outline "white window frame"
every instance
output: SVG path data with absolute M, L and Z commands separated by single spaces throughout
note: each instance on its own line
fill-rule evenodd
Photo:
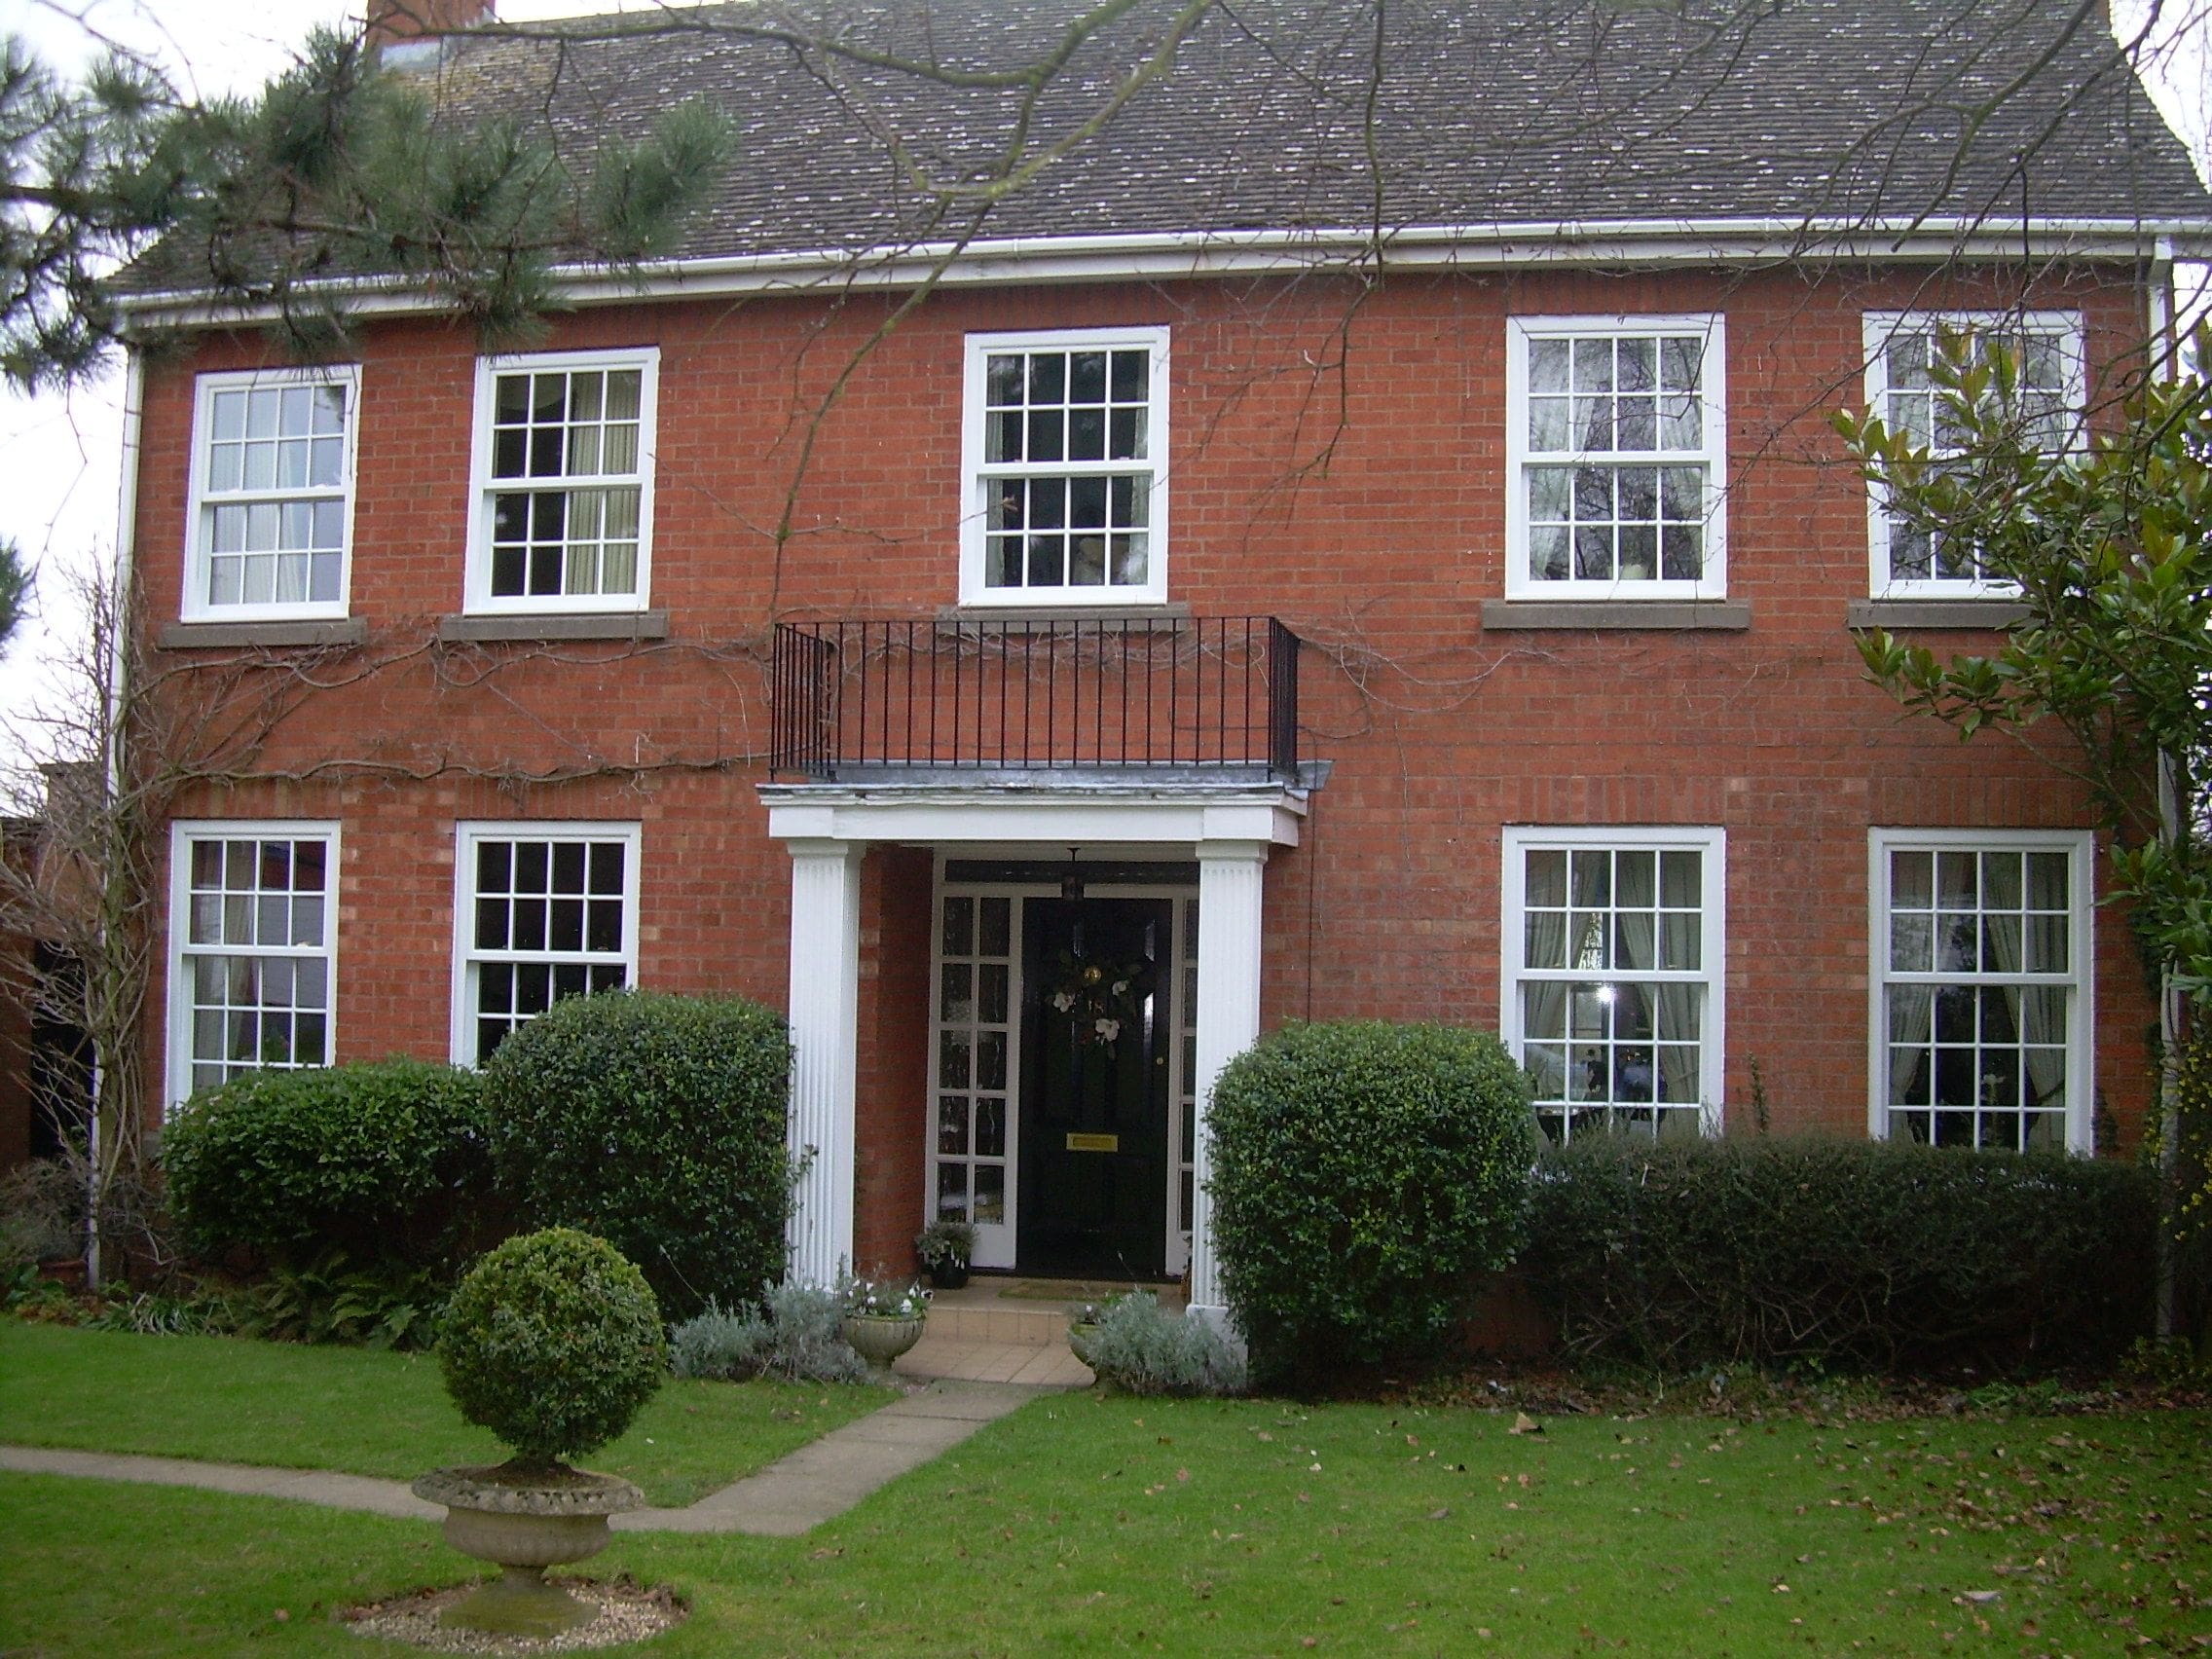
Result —
M 625 614 L 649 608 L 655 475 L 657 471 L 657 411 L 658 347 L 542 352 L 478 358 L 477 364 L 463 612 L 486 615 Z M 506 482 L 492 476 L 497 380 L 503 374 L 554 371 L 633 370 L 641 371 L 638 464 L 635 473 L 575 475 L 563 481 L 580 489 L 635 482 L 640 492 L 635 592 L 627 594 L 494 595 L 492 591 L 495 499 Z
M 1518 1061 L 1526 1055 L 1521 987 L 1529 978 L 1590 983 L 1594 975 L 1574 970 L 1528 970 L 1524 965 L 1527 910 L 1526 855 L 1533 850 L 1696 851 L 1701 855 L 1700 967 L 1694 971 L 1648 971 L 1614 976 L 1625 982 L 1698 984 L 1705 990 L 1699 1042 L 1702 1092 L 1698 1113 L 1702 1132 L 1717 1135 L 1723 1126 L 1725 1072 L 1725 1007 L 1726 831 L 1721 827 L 1583 826 L 1578 827 L 1506 826 L 1502 832 L 1500 1027 L 1505 1044 Z
M 1115 328 L 972 334 L 967 337 L 963 407 L 960 603 L 973 608 L 1124 608 L 1166 603 L 1169 539 L 1169 329 L 1163 325 Z M 1140 465 L 1126 460 L 989 464 L 985 460 L 986 365 L 989 354 L 1016 350 L 1104 350 L 1143 349 L 1150 352 L 1145 461 Z M 990 489 L 993 478 L 1127 474 L 1139 470 L 1149 473 L 1146 579 L 1142 584 L 997 587 L 986 584 Z
M 2086 405 L 2086 365 L 2083 317 L 2079 313 L 2060 311 L 1923 311 L 1915 312 L 1870 312 L 1863 315 L 1864 391 L 1867 412 L 1888 421 L 1889 370 L 1887 349 L 1897 337 L 1939 331 L 1986 329 L 2009 335 L 2033 334 L 2059 341 L 2064 355 L 2067 404 L 2078 418 Z M 2018 592 L 2016 584 L 1989 578 L 1893 578 L 1891 571 L 1891 522 L 1884 490 L 1869 481 L 1867 506 L 1870 596 L 1880 600 L 2008 598 Z M 1934 445 L 1931 433 L 1931 454 L 1941 460 L 1947 452 Z
M 1890 1138 L 1888 991 L 1893 983 L 2028 984 L 2063 985 L 2071 991 L 2066 1039 L 2066 1147 L 2081 1155 L 2094 1151 L 2095 914 L 2093 834 L 2086 830 L 1876 829 L 1869 830 L 1868 1132 L 1873 1139 Z M 2069 857 L 2069 968 L 2065 975 L 1907 974 L 1892 970 L 1890 948 L 1891 853 L 1899 852 L 2065 852 Z
M 338 925 L 342 830 L 337 820 L 178 820 L 170 825 L 166 1023 L 166 1106 L 172 1111 L 194 1092 L 192 1028 L 194 1011 L 189 963 L 203 955 L 235 955 L 322 961 L 325 973 L 325 1064 L 335 1059 L 338 1028 Z M 196 947 L 190 942 L 191 849 L 195 842 L 238 839 L 325 842 L 323 940 L 319 946 Z
M 635 821 L 463 821 L 457 824 L 450 1033 L 450 1055 L 455 1066 L 472 1067 L 478 1062 L 476 998 L 480 967 L 488 962 L 605 963 L 605 953 L 503 950 L 477 953 L 473 941 L 476 890 L 476 852 L 480 842 L 508 840 L 619 842 L 625 845 L 621 957 L 628 988 L 639 985 L 639 908 L 642 826 Z
M 185 572 L 178 616 L 185 622 L 339 619 L 349 615 L 358 431 L 361 418 L 361 372 L 358 364 L 207 372 L 196 378 L 187 502 Z M 341 439 L 343 460 L 339 486 L 214 490 L 209 479 L 209 446 L 213 440 L 213 403 L 218 392 L 271 388 L 339 387 L 347 393 L 347 415 Z M 220 505 L 330 499 L 341 498 L 344 529 L 337 598 L 330 600 L 215 603 L 210 596 L 213 508 Z
M 1727 402 L 1725 318 L 1720 313 L 1663 315 L 1585 315 L 1515 317 L 1508 319 L 1506 440 L 1506 598 L 1534 601 L 1701 601 L 1726 598 Z M 1703 562 L 1698 579 L 1538 580 L 1532 573 L 1527 476 L 1532 467 L 1568 465 L 1579 460 L 1608 467 L 1701 464 L 1705 467 Z M 1578 339 L 1699 333 L 1706 343 L 1701 364 L 1701 447 L 1695 450 L 1533 452 L 1530 445 L 1530 345 L 1538 339 Z

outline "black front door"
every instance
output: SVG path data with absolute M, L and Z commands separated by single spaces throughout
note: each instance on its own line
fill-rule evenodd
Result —
M 1169 902 L 1165 900 L 1032 898 L 1025 902 L 1020 1157 L 1017 1265 L 1025 1272 L 1136 1279 L 1163 1276 L 1166 1210 Z

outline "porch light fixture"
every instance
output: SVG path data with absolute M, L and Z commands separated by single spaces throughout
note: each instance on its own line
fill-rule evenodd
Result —
M 1070 863 L 1068 871 L 1063 878 L 1060 891 L 1063 901 L 1076 902 L 1085 899 L 1085 884 L 1077 863 L 1077 849 L 1072 846 L 1069 850 Z

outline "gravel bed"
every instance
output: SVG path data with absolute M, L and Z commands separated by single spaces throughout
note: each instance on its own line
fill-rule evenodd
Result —
M 499 1655 L 530 1655 L 604 1648 L 646 1640 L 682 1621 L 686 1611 L 669 1590 L 644 1588 L 625 1578 L 611 1583 L 555 1578 L 581 1601 L 600 1609 L 597 1618 L 554 1639 L 502 1637 L 442 1627 L 437 1615 L 474 1588 L 473 1584 L 411 1594 L 343 1610 L 339 1616 L 353 1633 L 437 1652 Z

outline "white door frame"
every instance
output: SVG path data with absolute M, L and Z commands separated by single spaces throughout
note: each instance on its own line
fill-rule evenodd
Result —
M 945 853 L 937 855 L 931 941 L 929 1076 L 938 1078 L 941 1030 L 964 1023 L 942 1020 L 941 981 L 945 962 L 942 940 L 947 898 L 1005 898 L 1011 904 L 1005 1099 L 1004 1223 L 976 1225 L 974 1267 L 1010 1270 L 1016 1265 L 1020 1142 L 1021 1012 L 1024 991 L 1022 944 L 1026 900 L 1058 897 L 1055 882 L 947 880 Z M 1164 901 L 1169 906 L 1169 930 L 1161 946 L 1158 1020 L 1168 1059 L 1163 1259 L 1165 1274 L 1179 1277 L 1188 1263 L 1191 1235 L 1182 1197 L 1186 1067 L 1186 928 L 1199 890 L 1196 882 L 1118 881 L 1109 876 L 1088 882 L 1099 898 Z M 923 1178 L 919 1208 L 923 1221 L 936 1220 L 940 1087 L 933 1081 L 923 1116 Z M 1062 848 L 1030 848 L 1031 858 L 1051 858 Z M 963 1159 L 973 1171 L 977 1156 L 972 1149 Z
M 1307 792 L 1286 784 L 1138 786 L 1046 777 L 1017 784 L 760 785 L 772 837 L 789 843 L 793 857 L 790 1010 L 794 1050 L 793 1147 L 804 1160 L 791 1226 L 792 1276 L 803 1282 L 827 1282 L 852 1257 L 859 960 L 858 860 L 867 846 L 882 843 L 924 846 L 980 857 L 1078 846 L 1096 861 L 1196 860 L 1199 866 L 1199 946 L 1195 1194 L 1190 1266 L 1193 1314 L 1228 1324 L 1211 1237 L 1205 1113 L 1220 1067 L 1258 1037 L 1263 867 L 1273 847 L 1298 845 Z

